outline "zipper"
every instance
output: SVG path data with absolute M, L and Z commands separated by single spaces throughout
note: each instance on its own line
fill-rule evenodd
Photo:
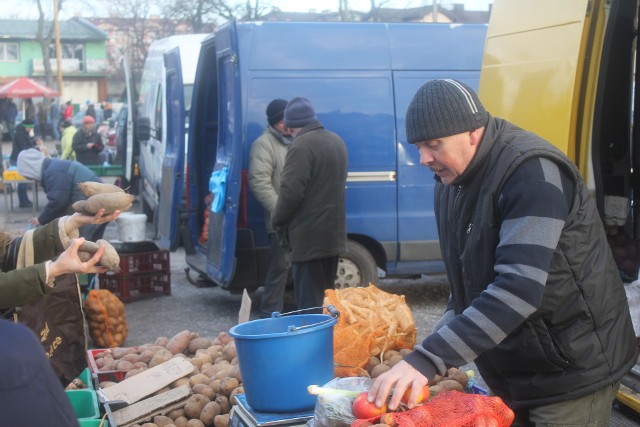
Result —
M 458 256 L 460 256 L 462 251 L 462 239 L 463 231 L 460 227 L 460 217 L 457 207 L 458 202 L 460 198 L 461 194 L 464 189 L 463 185 L 456 186 L 457 187 L 452 209 L 455 223 L 453 228 L 457 245 Z M 469 305 L 468 297 L 465 290 L 464 280 L 465 280 L 464 274 L 461 274 L 461 278 L 463 282 L 460 285 L 458 290 L 467 308 Z M 459 258 L 460 264 L 460 268 L 463 268 L 462 260 Z

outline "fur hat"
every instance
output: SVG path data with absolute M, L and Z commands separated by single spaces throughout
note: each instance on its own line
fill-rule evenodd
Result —
M 413 97 L 406 114 L 406 127 L 407 139 L 409 143 L 415 143 L 450 136 L 477 129 L 485 126 L 488 120 L 488 114 L 474 91 L 467 85 L 459 81 L 451 79 L 442 79 L 438 80 L 432 80 L 424 84 Z

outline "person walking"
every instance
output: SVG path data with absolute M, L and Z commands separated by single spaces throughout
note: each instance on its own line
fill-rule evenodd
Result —
M 444 375 L 448 367 L 459 367 L 474 360 L 482 378 L 494 393 L 516 412 L 514 426 L 609 426 L 612 403 L 622 378 L 637 361 L 637 345 L 624 289 L 594 201 L 573 162 L 549 142 L 504 120 L 489 115 L 474 91 L 461 81 L 449 79 L 427 81 L 415 94 L 406 114 L 407 139 L 420 152 L 420 163 L 435 173 L 435 211 L 441 250 L 450 284 L 450 297 L 446 312 L 429 336 L 390 370 L 376 378 L 367 398 L 380 407 L 391 394 L 390 408 L 395 410 L 407 388 L 412 389 L 408 407 L 412 407 L 421 388 L 437 375 Z
M 288 264 L 285 258 L 285 254 L 271 223 L 271 217 L 276 205 L 280 183 L 280 176 L 284 167 L 287 152 L 290 142 L 290 131 L 284 123 L 284 111 L 288 101 L 281 99 L 274 99 L 267 105 L 266 112 L 268 125 L 259 138 L 255 140 L 251 148 L 249 160 L 248 179 L 249 187 L 263 207 L 265 222 L 270 244 L 267 272 L 264 285 L 261 289 L 259 310 L 261 318 L 270 317 L 274 311 L 282 312 L 287 281 L 288 271 Z
M 284 122 L 294 137 L 287 153 L 280 183 L 277 202 L 272 217 L 272 223 L 291 261 L 295 295 L 298 309 L 317 308 L 309 312 L 320 313 L 325 289 L 334 289 L 339 255 L 346 251 L 345 189 L 347 174 L 347 151 L 345 143 L 338 135 L 325 129 L 318 120 L 312 104 L 307 98 L 298 97 L 289 101 L 284 112 Z

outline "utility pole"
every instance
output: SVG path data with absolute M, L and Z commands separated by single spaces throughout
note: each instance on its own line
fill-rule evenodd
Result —
M 54 0 L 54 24 L 55 44 L 57 71 L 57 83 L 60 100 L 62 99 L 63 93 L 63 88 L 61 60 L 61 46 L 60 42 L 59 21 L 58 13 L 59 9 L 59 0 Z
M 432 22 L 438 22 L 438 5 L 437 1 L 439 0 L 433 0 L 432 9 Z

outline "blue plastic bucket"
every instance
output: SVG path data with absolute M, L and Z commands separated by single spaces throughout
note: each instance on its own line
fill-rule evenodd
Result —
M 307 386 L 314 384 L 323 384 L 333 379 L 333 325 L 337 322 L 336 318 L 322 314 L 306 314 L 277 317 L 256 320 L 240 324 L 230 329 L 229 334 L 234 338 L 247 402 L 252 409 L 261 412 L 283 413 L 303 411 L 315 407 L 316 397 L 307 393 Z

